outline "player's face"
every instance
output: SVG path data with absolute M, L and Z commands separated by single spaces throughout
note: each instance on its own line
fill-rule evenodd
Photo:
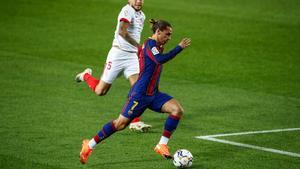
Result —
M 144 0 L 128 0 L 129 4 L 137 11 L 141 10 L 144 2 Z
M 162 31 L 158 30 L 157 33 L 157 39 L 159 44 L 161 45 L 165 45 L 171 38 L 172 33 L 172 29 L 171 27 L 167 27 L 166 29 Z

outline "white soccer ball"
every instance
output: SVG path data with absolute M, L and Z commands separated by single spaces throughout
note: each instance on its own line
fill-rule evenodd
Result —
M 189 151 L 185 149 L 180 149 L 176 151 L 173 157 L 173 164 L 178 168 L 187 168 L 192 166 L 193 158 L 193 156 L 190 151 Z

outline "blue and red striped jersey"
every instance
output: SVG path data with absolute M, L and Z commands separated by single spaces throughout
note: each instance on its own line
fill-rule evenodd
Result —
M 174 49 L 165 54 L 163 54 L 163 49 L 159 46 L 157 46 L 157 44 L 155 40 L 149 38 L 145 43 L 144 43 L 142 51 L 139 55 L 139 59 L 140 71 L 139 76 L 137 81 L 134 85 L 130 91 L 136 94 L 146 95 L 151 96 L 155 94 L 158 90 L 160 75 L 162 71 L 163 66 L 162 65 L 173 58 L 184 49 L 181 46 L 177 45 Z

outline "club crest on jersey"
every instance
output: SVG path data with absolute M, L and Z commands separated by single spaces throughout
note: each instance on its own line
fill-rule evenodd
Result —
M 151 50 L 153 54 L 154 55 L 159 54 L 159 52 L 157 48 L 155 47 L 154 46 Z

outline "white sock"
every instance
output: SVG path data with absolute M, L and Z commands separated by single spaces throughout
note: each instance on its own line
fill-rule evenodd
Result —
M 167 144 L 169 140 L 170 139 L 164 136 L 161 136 L 161 138 L 159 142 L 159 144 L 163 144 L 167 145 Z
M 94 149 L 97 144 L 95 140 L 94 139 L 93 137 L 89 142 L 88 144 L 91 149 Z

